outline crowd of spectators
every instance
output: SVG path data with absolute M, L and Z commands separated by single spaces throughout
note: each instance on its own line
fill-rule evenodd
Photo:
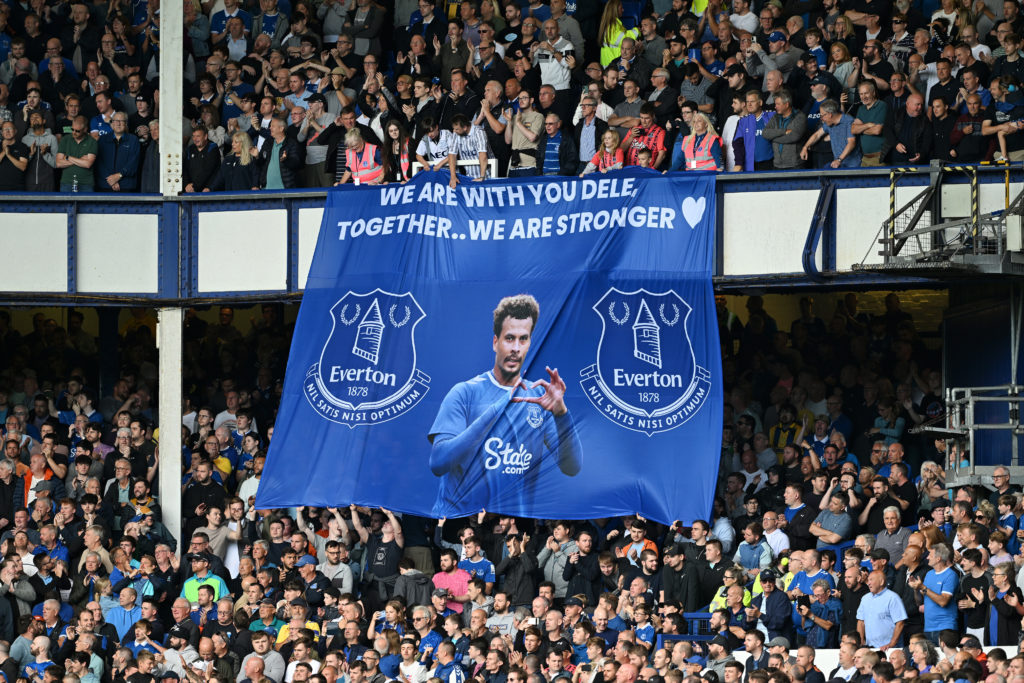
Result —
M 630 166 L 667 170 L 741 171 L 927 164 L 931 159 L 962 163 L 1024 159 L 1024 61 L 1021 50 L 1024 16 L 1014 0 L 758 0 L 527 0 L 186 0 L 183 74 L 185 87 L 183 184 L 185 193 L 330 186 L 334 184 L 404 182 L 414 173 L 413 164 L 470 176 L 580 175 Z M 99 2 L 0 2 L 0 191 L 157 192 L 160 10 L 156 0 Z
M 1024 682 L 1024 654 L 1018 654 L 1024 612 L 1021 495 L 1001 467 L 989 487 L 946 489 L 943 470 L 964 454 L 910 428 L 943 416 L 940 353 L 926 346 L 896 293 L 886 296 L 884 310 L 864 312 L 852 294 L 843 297 L 827 323 L 816 315 L 812 298 L 800 299 L 800 315 L 783 330 L 756 296 L 747 298 L 745 322 L 717 300 L 726 397 L 718 492 L 709 519 L 664 526 L 637 516 L 579 521 L 518 519 L 484 512 L 467 520 L 437 520 L 360 507 L 261 510 L 252 505 L 270 444 L 292 331 L 281 305 L 264 305 L 246 324 L 225 306 L 212 318 L 189 308 L 184 329 L 181 490 L 155 491 L 161 459 L 154 436 L 154 317 L 143 308 L 129 311 L 117 348 L 120 375 L 103 396 L 95 390 L 107 350 L 83 329 L 83 313 L 70 311 L 65 327 L 37 312 L 28 331 L 13 328 L 9 311 L 0 310 L 0 417 L 4 426 L 0 479 L 0 672 L 9 683 L 152 683 L 168 679 L 204 683 L 465 683 L 720 683 L 890 683 L 901 680 L 1003 683 Z M 181 544 L 162 523 L 160 495 L 182 496 Z M 838 649 L 837 667 L 820 669 L 814 659 L 821 649 Z

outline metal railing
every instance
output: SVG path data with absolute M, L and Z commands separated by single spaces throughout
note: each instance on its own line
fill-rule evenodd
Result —
M 931 167 L 931 183 L 901 206 L 897 206 L 897 191 L 906 176 L 920 174 L 920 168 L 890 168 L 889 205 L 889 216 L 880 228 L 878 242 L 884 265 L 935 267 L 950 264 L 960 256 L 994 255 L 1000 258 L 1007 250 L 1006 229 L 1008 216 L 1021 216 L 1024 206 L 1024 192 L 1020 194 L 1010 203 L 1010 164 L 1003 164 L 1005 209 L 981 214 L 978 173 L 980 167 L 973 165 L 944 165 L 936 164 Z M 969 206 L 965 215 L 943 217 L 941 188 L 951 180 L 950 175 L 966 176 L 969 189 Z
M 488 178 L 497 178 L 498 170 L 498 164 L 496 159 L 489 158 L 487 163 L 488 169 Z M 456 165 L 463 168 L 473 166 L 480 166 L 477 160 L 457 160 Z M 418 162 L 412 162 L 411 167 L 412 175 L 415 175 L 425 168 Z

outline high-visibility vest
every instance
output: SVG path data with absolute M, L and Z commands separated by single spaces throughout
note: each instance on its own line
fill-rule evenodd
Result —
M 358 156 L 352 149 L 346 149 L 346 162 L 348 167 L 352 174 L 353 180 L 360 183 L 372 183 L 378 180 L 382 175 L 385 169 L 380 165 L 376 165 L 374 159 L 377 149 L 375 145 L 365 142 L 361 156 Z
M 408 141 L 400 143 L 399 166 L 399 171 L 403 180 L 407 180 L 411 179 L 411 166 L 409 154 L 409 144 Z
M 700 145 L 695 148 L 696 134 L 690 134 L 684 142 L 684 151 L 687 170 L 717 170 L 717 165 L 712 153 L 713 144 L 717 140 L 721 144 L 719 137 L 705 134 L 701 140 Z
M 600 61 L 602 68 L 606 68 L 610 63 L 621 56 L 621 42 L 626 37 L 630 37 L 636 40 L 640 34 L 636 28 L 625 30 L 621 21 L 618 21 L 610 27 L 609 34 L 601 37 L 605 42 L 601 45 L 600 56 Z

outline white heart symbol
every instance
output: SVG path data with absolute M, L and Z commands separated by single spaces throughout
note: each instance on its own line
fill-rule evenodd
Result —
M 682 204 L 682 209 L 683 217 L 693 230 L 702 219 L 705 211 L 706 200 L 702 195 L 699 199 L 695 200 L 691 197 L 687 197 Z

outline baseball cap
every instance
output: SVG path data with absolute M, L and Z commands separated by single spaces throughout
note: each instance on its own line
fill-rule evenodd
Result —
M 773 31 L 768 37 L 769 42 L 773 42 L 784 41 L 787 39 L 785 34 L 780 31 Z
M 877 560 L 890 560 L 890 553 L 886 549 L 882 548 L 876 548 L 871 551 L 870 555 L 870 559 Z
M 778 578 L 778 576 L 774 570 L 766 569 L 761 571 L 759 575 L 763 586 L 764 582 L 775 582 Z
M 574 597 L 569 597 L 565 599 L 563 604 L 566 606 L 573 606 L 584 607 L 583 602 L 579 598 L 572 596 Z
M 713 638 L 709 643 L 713 645 L 718 645 L 724 648 L 729 649 L 729 642 L 724 636 L 718 635 Z
M 292 606 L 298 606 L 306 608 L 308 605 L 306 601 L 302 598 L 294 598 L 289 604 Z
M 268 597 L 266 597 L 261 600 L 259 604 L 262 605 L 266 605 L 274 607 L 276 607 L 276 602 L 272 599 Z
M 688 664 L 697 664 L 703 667 L 705 665 L 706 659 L 698 655 L 694 655 L 684 660 Z
M 962 648 L 973 649 L 981 649 L 982 647 L 980 642 L 976 636 L 968 636 L 961 645 Z
M 791 648 L 790 642 L 787 638 L 779 636 L 770 640 L 766 646 L 767 648 L 778 647 L 782 647 L 788 650 Z
M 295 567 L 300 567 L 310 565 L 316 565 L 317 563 L 316 559 L 312 556 L 307 554 L 301 557 L 296 563 Z
M 811 51 L 806 51 L 801 55 L 801 59 L 805 62 L 812 62 L 817 63 L 816 56 Z M 824 416 L 817 416 L 816 419 L 820 419 Z M 825 421 L 828 423 L 828 420 Z
M 666 548 L 664 552 L 664 557 L 682 555 L 683 553 L 681 549 L 678 544 L 673 543 Z
M 447 590 L 443 589 L 435 589 L 432 593 L 432 597 L 438 597 L 447 598 Z
M 308 98 L 307 97 L 307 102 L 319 102 L 326 105 L 326 100 L 324 96 L 318 93 L 315 93 Z
M 176 680 L 180 680 L 179 675 L 173 671 L 166 671 L 161 675 L 161 680 L 170 679 Z
M 682 37 L 678 35 L 675 35 L 671 37 L 666 41 L 670 44 L 673 43 L 681 43 L 685 44 L 685 42 L 682 38 Z
M 726 77 L 736 75 L 745 74 L 746 72 L 743 66 L 738 64 L 734 64 L 725 70 L 726 71 L 722 74 Z
M 189 637 L 188 631 L 179 625 L 176 625 L 170 628 L 167 634 L 169 638 L 170 637 L 175 637 L 185 639 Z
M 191 562 L 198 561 L 209 562 L 208 558 L 202 554 L 198 553 L 189 553 L 186 559 Z

